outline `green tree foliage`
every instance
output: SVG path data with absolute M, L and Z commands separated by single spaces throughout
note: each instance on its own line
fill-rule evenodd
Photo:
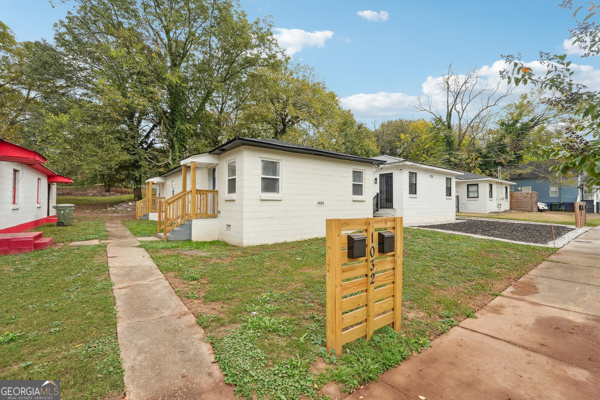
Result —
M 600 93 L 592 90 L 573 80 L 573 70 L 566 54 L 541 53 L 541 62 L 546 68 L 545 74 L 537 75 L 517 57 L 510 55 L 503 56 L 512 67 L 512 71 L 504 71 L 504 76 L 516 85 L 534 85 L 549 92 L 552 96 L 547 102 L 571 115 L 565 137 L 559 142 L 550 141 L 542 148 L 538 149 L 537 156 L 542 159 L 554 159 L 559 162 L 551 168 L 558 174 L 567 174 L 572 170 L 588 174 L 588 184 L 592 186 L 600 186 Z M 589 2 L 575 9 L 573 16 L 577 18 L 587 10 L 587 14 L 577 21 L 577 27 L 571 30 L 573 44 L 579 46 L 587 56 L 597 56 L 600 52 L 599 42 L 600 28 L 594 21 L 597 17 L 596 2 Z M 566 0 L 559 5 L 566 9 L 572 9 L 573 1 Z
M 434 164 L 444 163 L 444 152 L 446 148 L 443 136 L 439 131 L 435 129 L 433 124 L 423 119 L 413 120 L 399 119 L 383 122 L 374 132 L 377 139 L 377 143 L 380 149 L 382 154 L 403 158 L 418 162 L 426 162 Z

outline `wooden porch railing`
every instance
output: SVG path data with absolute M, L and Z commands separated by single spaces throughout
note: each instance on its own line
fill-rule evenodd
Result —
M 162 232 L 166 241 L 168 233 L 180 225 L 191 219 L 202 218 L 216 218 L 218 215 L 218 191 L 214 190 L 189 190 L 177 194 L 159 203 L 158 216 L 158 232 Z M 195 191 L 195 200 L 193 194 Z
M 143 199 L 136 202 L 136 218 L 139 219 L 144 215 L 151 212 L 158 212 L 159 206 L 160 201 L 164 200 L 164 197 L 147 197 Z

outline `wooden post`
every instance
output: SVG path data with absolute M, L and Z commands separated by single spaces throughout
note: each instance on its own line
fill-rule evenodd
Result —
M 396 292 L 394 296 L 394 317 L 393 328 L 395 331 L 399 331 L 401 327 L 402 303 L 402 290 L 403 268 L 403 217 L 396 217 L 395 220 L 395 250 L 394 248 L 395 257 L 394 285 L 396 286 Z
M 373 219 L 368 217 L 367 222 L 367 230 L 366 251 L 368 271 L 367 276 L 367 299 L 366 336 L 367 340 L 373 335 L 374 329 L 373 324 L 375 316 L 374 313 L 374 298 L 373 294 L 375 285 L 372 283 L 375 279 L 375 266 L 374 262 L 375 252 L 375 247 L 374 243 L 375 241 L 374 234 Z
M 149 212 L 150 210 L 151 212 L 152 196 L 152 182 L 147 182 L 146 195 L 146 201 L 148 205 L 147 207 Z
M 191 206 L 192 207 L 191 214 L 191 219 L 196 219 L 197 207 L 196 182 L 196 162 L 191 162 L 191 192 L 192 197 Z
M 340 267 L 341 239 L 341 221 L 338 219 L 328 219 L 326 222 L 326 266 L 327 272 L 326 277 L 326 296 L 326 346 L 327 350 L 334 349 L 336 355 L 341 355 L 342 351 L 341 336 L 342 329 L 341 324 L 341 306 L 338 302 L 341 298 L 341 272 Z
M 182 192 L 188 191 L 187 190 L 187 165 L 185 164 L 183 165 L 182 166 Z

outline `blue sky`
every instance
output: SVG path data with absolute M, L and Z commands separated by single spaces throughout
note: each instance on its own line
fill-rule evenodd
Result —
M 569 36 L 568 28 L 576 26 L 571 11 L 557 7 L 559 0 L 451 1 L 415 1 L 241 0 L 241 5 L 251 19 L 270 17 L 281 45 L 300 62 L 310 65 L 318 75 L 342 100 L 342 104 L 353 111 L 357 118 L 371 124 L 377 121 L 415 114 L 415 101 L 418 96 L 433 92 L 436 81 L 451 63 L 457 72 L 464 73 L 473 68 L 480 68 L 484 81 L 497 82 L 500 54 L 521 53 L 525 61 L 535 61 L 540 50 L 561 53 L 566 51 L 563 43 Z M 65 15 L 69 6 L 56 1 L 53 9 L 46 0 L 0 0 L 0 19 L 12 29 L 20 40 L 52 39 L 54 23 Z M 573 53 L 572 58 L 577 65 L 576 76 L 591 87 L 600 89 L 600 64 L 596 57 L 583 59 Z M 539 66 L 533 62 L 534 72 Z

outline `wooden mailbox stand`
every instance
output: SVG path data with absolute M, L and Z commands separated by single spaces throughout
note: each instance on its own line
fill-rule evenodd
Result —
M 362 337 L 369 340 L 375 330 L 389 324 L 398 332 L 401 326 L 402 286 L 403 221 L 401 217 L 389 217 L 387 218 L 327 219 L 326 225 L 326 346 L 328 351 L 334 349 L 337 356 L 342 353 L 342 345 Z M 346 250 L 348 234 L 358 231 L 366 236 L 366 257 L 350 259 Z M 378 237 L 377 231 L 382 229 L 395 233 L 394 252 L 380 254 L 377 245 Z

